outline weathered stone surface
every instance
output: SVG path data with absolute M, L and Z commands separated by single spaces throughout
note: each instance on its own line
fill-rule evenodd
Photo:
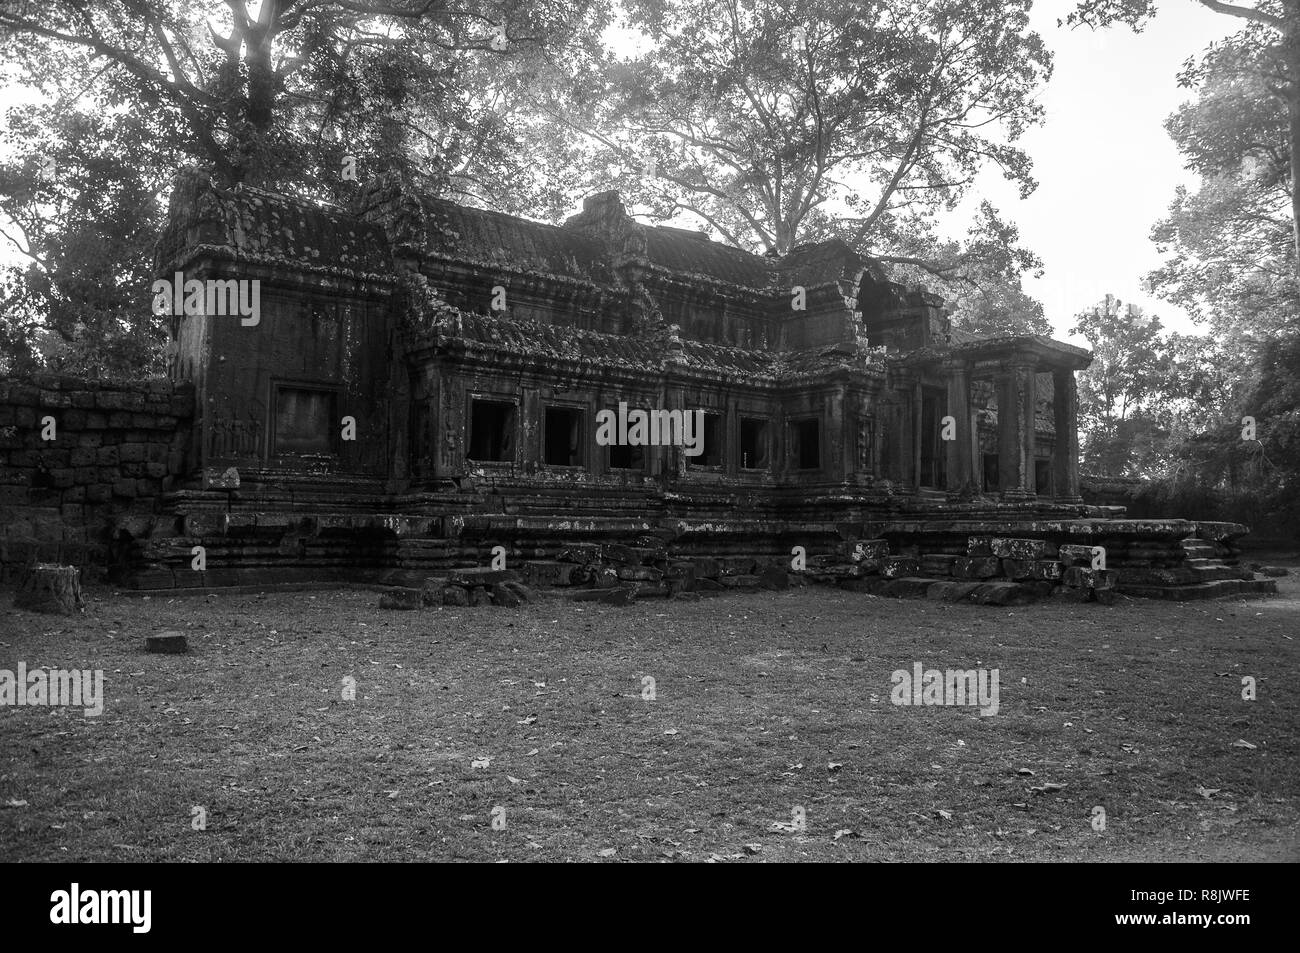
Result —
M 1093 558 L 1092 547 L 1087 545 L 1065 544 L 1059 548 L 1058 560 L 1066 567 L 1075 566 L 1090 566 Z
M 916 575 L 920 570 L 920 562 L 918 558 L 897 556 L 882 558 L 881 563 L 881 574 L 888 579 L 896 579 Z
M 524 577 L 530 585 L 541 587 L 576 585 L 589 581 L 590 574 L 585 567 L 576 563 L 555 561 L 533 561 L 526 564 L 523 569 Z
M 504 584 L 499 584 L 492 587 L 491 592 L 493 604 L 509 608 L 514 608 L 523 605 L 525 601 L 522 597 Z
M 494 601 L 492 594 L 487 587 L 476 587 L 469 590 L 469 602 L 470 606 L 475 606 L 492 605 Z
M 935 583 L 926 591 L 926 599 L 950 602 L 957 602 L 966 600 L 982 583 L 975 582 L 940 581 Z
M 991 556 L 977 556 L 975 557 L 960 557 L 955 560 L 951 571 L 954 578 L 962 579 L 980 579 L 996 577 L 1001 571 L 999 558 Z
M 932 579 L 916 577 L 905 577 L 889 580 L 883 588 L 882 595 L 898 598 L 924 598 L 931 586 L 941 584 Z
M 1019 581 L 1026 580 L 1060 580 L 1062 573 L 1061 564 L 1055 560 L 1032 560 L 1002 559 L 1002 574 L 1008 578 Z
M 519 582 L 520 578 L 517 572 L 507 569 L 496 570 L 486 567 L 474 567 L 470 568 L 454 569 L 449 573 L 448 580 L 450 584 L 462 586 L 469 588 L 495 585 L 506 581 Z
M 784 569 L 770 566 L 763 569 L 759 574 L 759 583 L 762 588 L 775 591 L 788 589 L 790 585 L 789 575 Z
M 855 561 L 866 559 L 882 559 L 890 555 L 888 540 L 882 539 L 870 539 L 868 540 L 860 540 L 853 543 L 851 549 L 851 558 Z
M 1028 587 L 1014 582 L 1002 581 L 981 584 L 970 595 L 970 601 L 982 605 L 1022 605 L 1035 601 L 1037 594 Z
M 185 635 L 177 631 L 166 631 L 158 635 L 146 637 L 146 652 L 157 654 L 182 654 L 188 651 L 188 643 Z
M 968 537 L 967 548 L 967 557 L 985 557 L 993 555 L 992 550 L 993 537 L 976 535 Z
M 1279 578 L 1289 575 L 1290 571 L 1287 567 L 1277 566 L 1262 566 L 1257 570 L 1264 575 L 1273 578 Z
M 1118 573 L 1114 570 L 1096 570 L 1079 566 L 1066 567 L 1062 577 L 1064 585 L 1075 588 L 1106 589 L 1114 588 Z
M 951 554 L 928 554 L 921 557 L 921 570 L 928 575 L 939 576 L 945 576 L 950 575 L 954 564 L 959 557 Z
M 1000 558 L 1030 561 L 1042 559 L 1047 548 L 1044 540 L 1023 538 L 1009 538 L 995 537 L 990 542 L 991 554 Z
M 641 566 L 622 566 L 617 569 L 617 576 L 620 580 L 631 581 L 645 581 L 659 583 L 665 575 L 660 571 L 651 567 Z
M 850 591 L 878 595 L 882 593 L 891 580 L 881 576 L 871 576 L 867 577 L 851 577 L 843 579 L 838 582 L 838 587 Z
M 1117 592 L 1113 589 L 1094 589 L 1093 594 L 1094 600 L 1099 603 L 1106 605 L 1113 605 L 1117 599 Z
M 441 590 L 442 600 L 442 604 L 448 606 L 469 606 L 469 591 L 463 587 L 455 586 L 448 586 Z
M 724 575 L 718 580 L 725 588 L 741 589 L 756 589 L 760 587 L 760 581 L 758 576 L 746 574 L 744 575 Z

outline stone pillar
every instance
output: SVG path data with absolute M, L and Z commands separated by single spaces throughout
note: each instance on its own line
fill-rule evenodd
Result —
M 956 425 L 955 439 L 946 442 L 946 489 L 953 495 L 965 495 L 978 493 L 979 485 L 975 475 L 973 460 L 973 423 L 970 398 L 970 365 L 967 361 L 949 360 L 944 364 L 947 375 L 947 413 L 955 419 Z
M 919 492 L 921 484 L 921 473 L 923 409 L 923 393 L 921 381 L 919 375 L 915 380 L 910 392 L 910 414 L 909 418 L 912 436 L 911 474 L 909 484 L 915 492 Z
M 1056 367 L 1053 371 L 1054 392 L 1053 399 L 1055 438 L 1053 457 L 1053 472 L 1055 497 L 1058 502 L 1071 503 L 1083 503 L 1079 490 L 1078 396 L 1074 370 Z
M 998 383 L 999 439 L 998 446 L 1000 487 L 1002 499 L 1010 501 L 1035 499 L 1033 475 L 1034 429 L 1034 410 L 1036 398 L 1036 384 L 1033 364 L 1022 362 L 1009 362 L 1004 365 Z

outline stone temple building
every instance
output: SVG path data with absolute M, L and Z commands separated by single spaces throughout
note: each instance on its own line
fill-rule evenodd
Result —
M 898 551 L 959 551 L 972 527 L 1061 537 L 1065 523 L 1118 515 L 1085 506 L 1079 495 L 1075 371 L 1089 365 L 1088 351 L 1038 336 L 981 337 L 953 328 L 937 295 L 889 282 L 880 266 L 837 240 L 803 246 L 781 257 L 752 255 L 691 231 L 635 222 L 614 191 L 593 195 L 562 225 L 543 224 L 414 193 L 393 175 L 371 180 L 352 209 L 328 206 L 252 188 L 222 190 L 197 173 L 179 178 L 155 263 L 159 277 L 260 282 L 257 322 L 226 314 L 172 314 L 169 356 L 172 380 L 192 383 L 197 407 L 187 474 L 167 495 L 165 519 L 137 540 L 135 584 L 183 585 L 326 578 L 401 580 L 456 566 L 486 565 L 498 545 L 515 561 L 545 561 L 581 542 L 660 547 L 671 556 L 783 558 L 798 544 L 812 554 L 857 538 L 890 539 Z M 619 408 L 702 411 L 703 451 L 691 457 L 679 446 L 601 445 L 596 439 L 598 413 Z M 193 576 L 176 557 L 198 539 L 208 548 L 207 568 Z

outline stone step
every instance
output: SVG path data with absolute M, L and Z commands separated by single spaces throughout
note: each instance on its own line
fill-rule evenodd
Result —
M 1196 601 L 1230 596 L 1268 594 L 1276 593 L 1276 583 L 1270 579 L 1258 580 L 1222 579 L 1180 586 L 1118 586 L 1119 591 L 1126 595 L 1150 598 L 1180 601 Z

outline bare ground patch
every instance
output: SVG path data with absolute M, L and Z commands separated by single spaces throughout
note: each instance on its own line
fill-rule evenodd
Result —
M 1004 860 L 1294 860 L 1298 858 L 1297 638 L 1300 634 L 1300 583 L 1288 576 L 1277 598 L 1196 604 L 1122 600 L 1118 606 L 1046 604 L 1010 609 L 888 599 L 822 589 L 730 596 L 691 603 L 645 601 L 627 609 L 545 602 L 516 610 L 492 608 L 380 612 L 371 591 L 328 591 L 145 600 L 95 592 L 84 617 L 65 619 L 0 608 L 0 667 L 103 668 L 106 712 L 96 719 L 58 708 L 0 707 L 0 855 L 7 860 Z M 973 708 L 894 706 L 889 675 L 918 661 L 935 668 L 998 668 L 1000 713 L 986 719 Z M 149 656 L 143 637 L 171 627 L 187 632 L 193 651 L 185 656 Z M 1241 678 L 1256 677 L 1259 700 L 1243 702 Z M 806 831 L 786 830 L 796 808 L 804 809 Z M 342 699 L 342 679 L 356 679 L 356 702 Z M 206 811 L 207 830 L 191 829 L 195 806 Z M 1090 823 L 1096 806 L 1107 811 L 1104 832 Z M 643 698 L 644 677 L 654 678 L 655 700 Z M 497 807 L 504 808 L 505 830 L 491 829 Z

